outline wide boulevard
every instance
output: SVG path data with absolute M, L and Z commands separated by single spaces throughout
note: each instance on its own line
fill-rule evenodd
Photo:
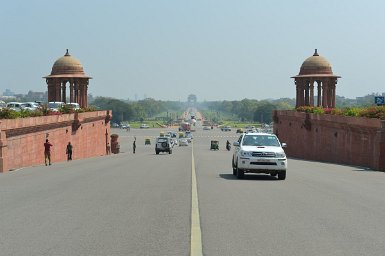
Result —
M 232 153 L 225 150 L 225 140 L 235 141 L 238 136 L 234 131 L 222 132 L 218 129 L 204 131 L 198 127 L 191 145 L 182 147 L 175 146 L 172 154 L 155 154 L 154 139 L 163 129 L 158 128 L 122 130 L 113 128 L 110 132 L 120 134 L 121 154 L 76 160 L 76 145 L 74 145 L 74 161 L 55 163 L 51 166 L 35 166 L 0 174 L 0 255 L 19 256 L 34 255 L 38 256 L 109 255 L 152 255 L 156 256 L 205 255 L 213 256 L 286 255 L 385 255 L 385 174 L 357 167 L 290 159 L 287 179 L 282 181 L 267 175 L 247 174 L 241 181 L 232 175 L 231 161 Z M 220 150 L 210 151 L 210 140 L 219 140 Z M 132 143 L 135 136 L 137 141 L 136 155 L 132 151 Z M 151 138 L 151 145 L 144 145 L 145 138 Z

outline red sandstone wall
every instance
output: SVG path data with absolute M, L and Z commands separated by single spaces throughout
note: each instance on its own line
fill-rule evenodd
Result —
M 67 114 L 52 116 L 6 120 L 0 120 L 0 172 L 6 171 L 22 167 L 44 164 L 44 143 L 47 137 L 53 145 L 51 156 L 52 163 L 66 161 L 65 147 L 70 141 L 73 146 L 73 159 L 77 159 L 105 155 L 106 153 L 106 143 L 109 142 L 110 130 L 108 111 L 97 111 L 77 114 Z M 80 124 L 76 130 L 73 126 L 74 122 Z
M 285 150 L 288 156 L 311 160 L 322 161 L 353 165 L 369 167 L 378 170 L 385 170 L 385 121 L 375 119 L 327 115 L 310 114 L 294 111 L 274 111 L 273 115 L 274 123 L 274 133 L 277 134 L 281 142 L 285 142 L 289 145 Z

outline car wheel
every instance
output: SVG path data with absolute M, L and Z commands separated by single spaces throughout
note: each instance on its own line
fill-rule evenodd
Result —
M 234 164 L 234 160 L 233 158 L 232 163 L 233 175 L 236 175 L 237 170 L 236 169 L 235 165 Z
M 172 154 L 172 150 L 169 150 L 169 154 Z
M 278 173 L 278 180 L 285 180 L 286 176 L 286 171 L 282 171 Z
M 236 175 L 238 179 L 240 179 L 244 178 L 244 170 L 238 168 L 238 164 L 236 167 Z

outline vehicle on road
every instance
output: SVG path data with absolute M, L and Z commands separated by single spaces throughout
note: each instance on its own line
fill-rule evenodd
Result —
M 203 126 L 203 130 L 210 130 L 212 129 L 208 126 Z
M 181 124 L 179 128 L 179 131 L 190 131 L 191 129 L 191 124 L 188 122 L 185 122 L 181 123 Z
M 235 147 L 232 160 L 233 175 L 236 175 L 239 179 L 244 177 L 244 173 L 262 173 L 269 174 L 272 176 L 278 176 L 279 181 L 286 179 L 287 161 L 286 155 L 283 149 L 286 147 L 286 143 L 281 144 L 276 135 L 264 133 L 243 133 L 237 141 L 233 143 L 234 147 Z
M 157 137 L 156 140 L 155 146 L 155 150 L 156 154 L 159 154 L 161 152 L 169 152 L 167 153 L 172 154 L 172 145 L 171 138 L 167 137 Z
M 141 124 L 140 127 L 140 129 L 146 129 L 150 127 L 146 124 Z
M 236 131 L 236 133 L 243 133 L 245 131 L 241 128 L 238 128 Z
M 221 131 L 231 131 L 231 127 L 229 126 L 223 126 L 222 128 L 221 126 Z
M 210 149 L 211 150 L 219 150 L 219 141 L 215 140 L 211 140 Z
M 180 138 L 178 143 L 180 147 L 181 146 L 188 146 L 189 144 L 188 140 L 185 138 Z
M 230 151 L 231 149 L 231 145 L 229 141 L 227 139 L 226 146 L 227 151 Z

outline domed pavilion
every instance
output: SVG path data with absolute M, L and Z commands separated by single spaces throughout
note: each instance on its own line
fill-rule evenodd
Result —
M 52 68 L 51 74 L 45 77 L 48 87 L 48 102 L 53 102 L 78 103 L 81 108 L 87 107 L 88 103 L 87 94 L 89 81 L 92 77 L 87 76 L 84 71 L 83 67 L 80 61 L 70 55 L 67 48 L 66 54 L 62 57 L 56 60 Z M 67 82 L 69 85 L 69 102 L 67 99 Z
M 324 108 L 334 108 L 336 99 L 336 88 L 337 80 L 340 76 L 333 74 L 331 65 L 325 58 L 321 56 L 317 53 L 317 49 L 315 49 L 315 53 L 304 61 L 301 67 L 298 75 L 291 77 L 295 79 L 296 89 L 296 107 L 303 106 L 315 106 L 314 101 L 314 84 L 317 83 L 317 105 L 318 107 L 322 106 Z

